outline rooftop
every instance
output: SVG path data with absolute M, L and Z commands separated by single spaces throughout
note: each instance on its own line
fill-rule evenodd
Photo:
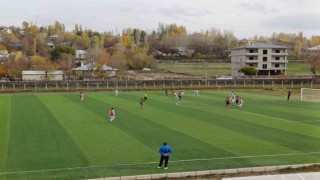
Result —
M 264 43 L 255 43 L 253 44 L 249 44 L 251 45 L 237 47 L 232 49 L 232 50 L 243 49 L 259 49 L 263 48 L 270 49 L 285 49 L 288 47 L 276 45 Z
M 22 73 L 24 75 L 44 75 L 45 73 L 45 71 L 43 70 L 23 70 Z M 59 70 L 57 71 L 49 71 L 48 74 L 57 75 L 62 75 L 63 73 L 63 71 Z

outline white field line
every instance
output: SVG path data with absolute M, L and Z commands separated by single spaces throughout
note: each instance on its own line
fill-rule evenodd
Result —
M 305 178 L 300 174 L 297 175 L 303 180 L 305 180 Z
M 298 123 L 305 122 L 320 122 L 320 120 L 318 120 L 298 121 L 290 120 L 282 118 L 275 117 L 267 115 L 245 111 L 237 109 L 229 109 L 231 110 L 238 111 L 250 114 L 266 117 L 275 119 L 288 122 L 294 122 Z M 206 107 L 202 107 L 190 106 L 186 106 L 179 104 L 181 102 L 177 102 L 176 105 L 182 107 L 200 108 L 210 108 L 210 106 L 217 108 L 224 108 L 226 107 L 222 107 L 208 104 L 202 103 L 191 101 L 189 102 L 191 102 L 204 105 L 208 106 Z
M 49 172 L 55 171 L 74 170 L 84 169 L 99 168 L 108 167 L 127 166 L 147 165 L 150 164 L 157 164 L 160 162 L 147 162 L 143 163 L 137 163 L 117 164 L 102 165 L 88 166 L 73 167 L 65 168 L 45 169 L 34 170 L 22 171 L 1 172 L 0 171 L 0 175 L 20 174 L 27 173 Z M 194 159 L 182 160 L 170 161 L 170 163 L 188 162 L 201 161 L 219 160 L 238 159 L 258 158 L 268 157 L 272 157 L 291 156 L 310 155 L 315 155 L 320 154 L 320 150 L 319 152 L 315 152 L 295 153 L 275 154 L 259 155 L 237 156 L 225 157 L 210 158 Z

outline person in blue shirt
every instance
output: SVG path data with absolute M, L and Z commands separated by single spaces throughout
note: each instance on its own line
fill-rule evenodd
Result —
M 168 163 L 171 152 L 171 147 L 167 146 L 167 143 L 165 142 L 164 141 L 163 146 L 160 147 L 159 151 L 161 158 L 160 156 L 160 160 L 158 168 L 162 168 L 161 167 L 163 163 L 164 160 L 165 162 L 164 169 L 168 169 Z

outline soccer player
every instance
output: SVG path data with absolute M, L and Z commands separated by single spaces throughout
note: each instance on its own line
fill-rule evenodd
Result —
M 229 101 L 234 102 L 235 102 L 235 96 L 233 91 L 230 95 L 230 97 Z
M 161 158 L 160 156 L 160 161 L 158 167 L 160 169 L 163 163 L 164 160 L 165 162 L 164 169 L 168 169 L 168 164 L 169 158 L 171 154 L 171 147 L 167 146 L 167 143 L 165 142 L 164 141 L 163 146 L 160 147 L 159 151 Z
M 83 101 L 84 97 L 84 95 L 82 91 L 80 93 L 80 101 Z
M 186 90 L 180 90 L 182 97 L 184 95 L 185 91 Z
M 165 89 L 165 93 L 168 97 L 168 91 L 169 90 Z
M 173 98 L 173 99 L 177 98 L 178 99 L 179 98 L 175 90 L 170 91 L 172 92 Z
M 238 102 L 238 106 L 241 107 L 242 107 L 244 102 L 243 102 L 242 98 L 239 98 Z
M 115 112 L 113 107 L 111 107 L 109 111 L 109 114 L 110 122 L 114 122 L 113 121 L 115 118 Z
M 181 100 L 183 95 L 184 95 L 185 90 L 184 92 L 184 90 L 180 90 L 178 94 L 178 98 Z
M 198 95 L 199 97 L 199 90 L 194 90 L 194 95 Z
M 147 92 L 145 92 L 144 96 L 144 100 L 145 102 L 148 98 L 147 97 Z
M 239 96 L 236 96 L 236 97 L 235 101 L 237 106 L 239 103 Z
M 119 92 L 116 88 L 115 93 L 115 95 L 118 96 Z
M 229 109 L 230 107 L 230 102 L 229 97 L 226 97 L 225 101 L 226 107 L 227 108 Z
M 182 97 L 182 93 L 183 92 L 179 91 L 178 96 L 178 97 L 181 101 Z
M 288 101 L 289 100 L 291 95 L 291 91 L 288 91 L 287 100 Z
M 140 101 L 141 109 L 142 109 L 144 101 L 145 101 L 145 98 L 144 97 L 140 99 Z

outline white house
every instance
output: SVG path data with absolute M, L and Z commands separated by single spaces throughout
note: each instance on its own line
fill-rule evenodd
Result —
M 312 51 L 320 51 L 320 45 L 319 45 L 312 47 L 307 49 L 307 50 Z
M 80 65 L 82 66 L 72 69 L 74 75 L 90 76 L 90 73 L 93 73 L 97 71 L 97 67 L 95 67 L 95 63 L 89 63 L 85 65 L 83 64 Z M 107 75 L 107 77 L 109 77 L 116 76 L 116 72 L 119 70 L 106 65 L 104 65 L 101 67 L 101 71 Z
M 251 44 L 246 46 L 242 46 L 235 48 L 231 49 L 231 75 L 234 77 L 239 75 L 239 70 L 246 66 L 252 66 L 258 70 L 258 75 L 272 75 L 285 74 L 287 69 L 287 62 L 288 64 L 287 55 L 288 57 L 287 47 L 270 44 L 258 43 L 254 43 L 256 44 Z
M 75 57 L 76 61 L 80 62 L 86 60 L 86 51 L 84 50 L 76 50 L 75 55 Z
M 60 71 L 49 71 L 46 76 L 46 74 L 45 71 L 39 71 L 26 70 L 22 71 L 22 79 L 25 81 L 32 81 L 49 80 L 58 81 L 63 80 L 64 75 L 63 71 L 59 70 Z
M 8 58 L 10 54 L 9 54 L 8 50 L 0 50 L 0 59 L 3 58 Z
M 0 30 L 5 34 L 11 34 L 12 33 L 12 29 L 7 27 L 1 27 Z
M 53 42 L 49 42 L 46 44 L 49 49 L 54 49 L 55 48 L 55 44 Z

